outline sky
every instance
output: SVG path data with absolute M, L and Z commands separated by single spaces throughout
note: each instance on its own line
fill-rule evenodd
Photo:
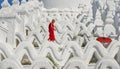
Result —
M 13 0 L 7 0 L 10 6 L 14 5 L 13 4 L 13 2 L 12 4 Z M 2 4 L 4 1 L 5 0 L 0 0 L 0 10 L 2 8 Z M 22 1 L 23 0 L 17 0 L 19 1 L 19 5 L 21 5 Z M 27 3 L 29 0 L 26 0 Z

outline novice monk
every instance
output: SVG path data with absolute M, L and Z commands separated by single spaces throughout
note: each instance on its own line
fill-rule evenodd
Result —
M 48 40 L 51 41 L 55 41 L 54 29 L 54 25 L 55 21 L 53 18 L 49 25 L 49 36 Z

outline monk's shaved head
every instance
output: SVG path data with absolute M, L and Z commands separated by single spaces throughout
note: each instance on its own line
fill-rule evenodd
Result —
M 52 22 L 55 22 L 55 19 L 52 19 Z

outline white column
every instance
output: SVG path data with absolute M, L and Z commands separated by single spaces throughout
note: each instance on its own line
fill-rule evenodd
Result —
M 15 39 L 14 41 L 15 37 L 15 31 L 14 18 L 12 19 L 8 19 L 8 34 L 7 35 L 8 39 L 8 43 L 12 46 L 13 46 L 14 49 L 15 47 Z M 12 17 L 11 16 L 11 18 L 12 18 Z

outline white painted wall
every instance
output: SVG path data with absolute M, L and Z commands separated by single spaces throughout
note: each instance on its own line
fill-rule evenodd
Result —
M 82 1 L 80 0 L 42 0 L 44 4 L 45 8 L 62 8 L 60 9 L 67 8 L 77 8 L 78 7 L 80 2 Z

